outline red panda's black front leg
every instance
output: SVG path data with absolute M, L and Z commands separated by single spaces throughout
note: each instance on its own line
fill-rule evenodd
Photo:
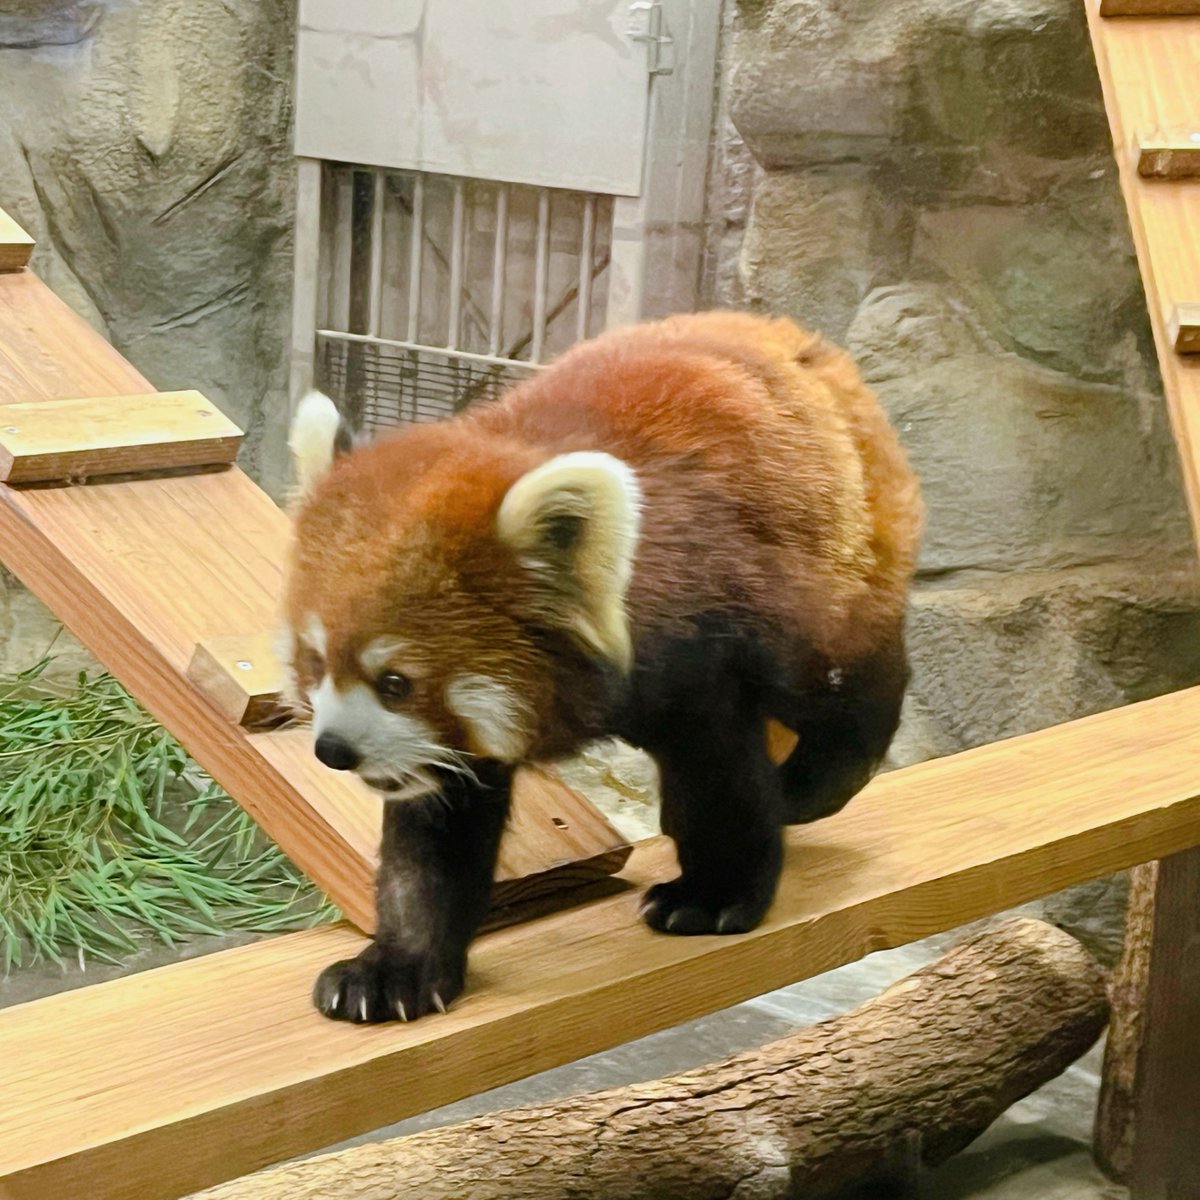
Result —
M 447 774 L 438 792 L 417 800 L 387 801 L 377 887 L 377 930 L 373 942 L 355 958 L 336 962 L 319 975 L 313 994 L 315 1006 L 328 1017 L 359 1022 L 411 1020 L 435 1010 L 443 1011 L 464 988 L 468 946 L 488 910 L 497 851 L 509 807 L 512 768 L 492 761 L 477 761 L 473 778 Z
M 677 934 L 742 933 L 758 925 L 772 902 L 782 864 L 781 801 L 778 776 L 768 757 L 759 719 L 716 725 L 688 724 L 686 734 L 655 754 L 659 766 L 663 808 L 663 829 L 675 840 L 681 871 L 678 879 L 650 887 L 643 908 L 644 919 L 655 930 Z

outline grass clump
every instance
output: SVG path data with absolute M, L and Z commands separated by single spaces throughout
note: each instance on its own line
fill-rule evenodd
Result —
M 150 935 L 172 946 L 190 936 L 242 930 L 272 931 L 305 926 L 336 916 L 336 911 L 168 734 L 109 675 L 80 673 L 73 687 L 56 687 L 42 681 L 49 660 L 0 684 L 0 974 L 33 958 L 117 961 Z

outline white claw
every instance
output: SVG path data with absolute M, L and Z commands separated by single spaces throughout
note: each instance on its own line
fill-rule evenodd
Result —
M 360 1018 L 364 1023 L 367 1019 L 368 1013 L 368 1002 L 365 994 L 360 1001 Z
M 396 1010 L 401 1021 L 407 1022 L 408 1018 L 405 1006 L 402 1001 L 396 1000 Z
M 433 992 L 432 996 L 433 1002 L 438 1011 L 444 1014 L 447 1010 L 445 1003 L 438 992 Z
M 327 1007 L 327 1012 L 335 1012 L 338 1006 L 340 998 L 340 988 L 334 991 L 334 993 Z

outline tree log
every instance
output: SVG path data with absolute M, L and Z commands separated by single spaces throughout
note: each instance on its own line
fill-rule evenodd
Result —
M 1058 1074 L 1096 1042 L 1108 1017 L 1103 972 L 1070 935 L 1036 920 L 1016 920 L 977 935 L 847 1015 L 804 1029 L 767 1046 L 676 1077 L 506 1112 L 286 1165 L 201 1193 L 205 1200 L 315 1200 L 335 1195 L 360 1200 L 464 1200 L 770 1200 L 791 1196 L 819 1200 L 847 1188 L 906 1179 L 918 1163 L 935 1164 L 966 1146 L 1010 1105 Z

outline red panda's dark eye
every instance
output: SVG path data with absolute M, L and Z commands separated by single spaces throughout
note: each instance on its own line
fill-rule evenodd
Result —
M 411 691 L 411 681 L 405 676 L 397 672 L 389 671 L 378 676 L 375 682 L 375 689 L 382 698 L 393 701 L 399 701 L 405 699 Z

